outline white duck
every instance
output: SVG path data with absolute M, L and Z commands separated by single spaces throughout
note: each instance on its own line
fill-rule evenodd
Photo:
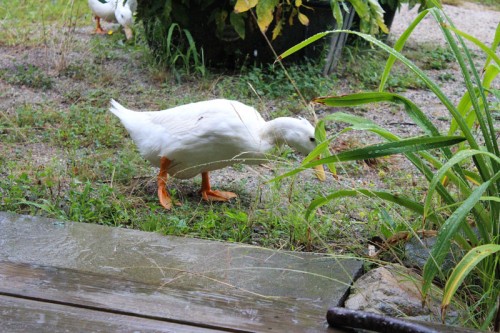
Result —
M 96 18 L 96 28 L 95 33 L 100 34 L 104 34 L 106 33 L 102 28 L 100 24 L 100 19 L 110 22 L 117 22 L 123 26 L 127 40 L 132 38 L 133 13 L 134 13 L 137 7 L 137 0 L 88 0 L 88 4 Z
M 309 154 L 316 146 L 314 128 L 307 120 L 283 117 L 266 122 L 255 109 L 236 101 L 218 99 L 183 105 L 161 111 L 138 112 L 127 109 L 112 99 L 110 111 L 118 117 L 133 139 L 142 155 L 154 165 L 160 168 L 157 181 L 160 204 L 167 209 L 171 209 L 172 201 L 165 187 L 168 175 L 183 179 L 192 178 L 201 172 L 202 178 L 201 196 L 204 200 L 223 201 L 236 197 L 234 193 L 211 190 L 208 172 L 238 163 L 251 164 L 262 163 L 270 159 L 266 154 L 276 145 L 286 144 L 303 154 Z M 324 170 L 320 165 L 317 170 L 324 177 Z

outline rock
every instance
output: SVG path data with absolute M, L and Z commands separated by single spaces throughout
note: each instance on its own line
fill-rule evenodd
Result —
M 422 278 L 420 276 L 408 269 L 400 266 L 384 266 L 372 270 L 359 278 L 353 285 L 351 292 L 345 303 L 345 307 L 349 309 L 376 313 L 393 317 L 401 317 L 409 319 L 421 320 L 435 322 L 441 322 L 440 309 L 440 300 L 437 296 L 431 297 L 422 307 L 422 298 L 419 287 L 420 287 Z M 457 312 L 451 308 L 447 315 L 446 322 L 449 324 L 456 324 L 458 319 Z
M 422 270 L 429 257 L 432 248 L 436 242 L 437 237 L 434 236 L 421 239 L 416 237 L 412 237 L 405 245 L 405 255 L 403 260 L 403 264 L 407 267 L 414 267 L 418 268 Z M 456 265 L 456 258 L 459 257 L 459 249 L 456 245 L 452 247 L 453 253 L 451 251 L 447 254 L 441 268 L 445 272 L 451 269 Z

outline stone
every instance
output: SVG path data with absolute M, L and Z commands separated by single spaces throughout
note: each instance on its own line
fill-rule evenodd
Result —
M 417 237 L 411 237 L 409 241 L 405 245 L 405 253 L 403 263 L 406 267 L 415 267 L 422 270 L 430 255 L 430 251 L 436 242 L 437 236 L 433 236 L 421 239 Z M 459 257 L 459 248 L 456 246 L 452 246 L 453 252 L 451 251 L 447 254 L 441 268 L 442 268 L 443 272 L 447 272 L 455 266 L 457 261 L 457 257 Z
M 390 265 L 376 268 L 363 275 L 354 283 L 350 294 L 345 303 L 345 307 L 349 309 L 376 313 L 393 317 L 397 317 L 434 322 L 441 322 L 440 307 L 440 296 L 433 291 L 433 295 L 426 301 L 423 307 L 420 289 L 422 278 L 418 275 L 410 270 L 402 266 Z M 447 317 L 447 324 L 457 324 L 458 316 L 457 312 L 450 308 Z

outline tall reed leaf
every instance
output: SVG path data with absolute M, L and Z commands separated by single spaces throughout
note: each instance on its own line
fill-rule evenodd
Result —
M 463 137 L 453 136 L 444 136 L 440 137 L 418 137 L 392 142 L 373 145 L 340 153 L 316 160 L 307 163 L 298 168 L 272 179 L 271 182 L 279 181 L 284 178 L 289 177 L 314 166 L 325 164 L 368 159 L 391 155 L 445 147 L 459 143 L 465 140 Z
M 422 294 L 426 297 L 436 276 L 447 278 L 440 270 L 445 257 L 449 253 L 451 242 L 455 243 L 468 253 L 456 267 L 449 279 L 443 302 L 445 310 L 454 294 L 460 292 L 462 297 L 470 298 L 472 317 L 480 318 L 475 325 L 484 329 L 490 327 L 500 328 L 500 260 L 498 248 L 500 242 L 500 157 L 497 131 L 495 121 L 487 95 L 491 93 L 496 94 L 495 85 L 500 72 L 500 62 L 496 50 L 500 43 L 500 22 L 496 29 L 495 36 L 491 47 L 469 34 L 458 30 L 443 10 L 436 6 L 421 12 L 396 42 L 393 48 L 369 35 L 353 31 L 342 30 L 326 31 L 310 38 L 283 53 L 281 59 L 331 33 L 346 33 L 359 36 L 387 53 L 388 59 L 380 81 L 378 92 L 365 92 L 342 96 L 316 97 L 316 102 L 335 107 L 349 107 L 369 103 L 388 102 L 403 105 L 404 110 L 428 137 L 403 139 L 369 120 L 340 112 L 325 117 L 319 121 L 341 121 L 350 125 L 335 136 L 350 130 L 371 131 L 389 142 L 343 152 L 315 161 L 304 164 L 303 168 L 326 162 L 337 162 L 371 158 L 396 153 L 403 153 L 430 183 L 428 192 L 423 204 L 412 200 L 406 201 L 402 195 L 366 189 L 336 190 L 313 201 L 307 211 L 307 219 L 313 218 L 316 209 L 332 200 L 346 196 L 365 195 L 398 204 L 422 216 L 423 222 L 431 218 L 439 232 L 430 257 L 424 267 Z M 456 106 L 436 82 L 401 53 L 409 37 L 417 26 L 430 13 L 434 19 L 459 66 L 466 91 Z M 397 60 L 418 76 L 440 101 L 451 117 L 448 135 L 461 134 L 463 138 L 442 136 L 430 118 L 413 102 L 402 96 L 383 91 L 393 66 Z M 473 43 L 487 57 L 484 66 L 478 69 L 465 41 Z M 474 298 L 460 290 L 459 285 L 465 282 L 473 283 L 479 297 Z M 452 152 L 446 144 L 438 146 L 439 139 L 443 143 L 449 139 L 448 144 L 457 144 Z M 433 145 L 427 140 L 438 139 Z M 301 171 L 294 170 L 283 176 Z M 430 149 L 439 147 L 439 151 Z
M 422 289 L 424 298 L 430 290 L 433 279 L 437 275 L 444 260 L 450 249 L 450 242 L 457 232 L 460 226 L 465 220 L 466 217 L 474 206 L 481 198 L 484 192 L 496 181 L 500 178 L 500 171 L 491 179 L 482 184 L 472 192 L 469 196 L 451 215 L 440 228 L 437 240 L 435 246 L 431 249 L 430 259 L 425 263 L 423 277 L 424 279 Z

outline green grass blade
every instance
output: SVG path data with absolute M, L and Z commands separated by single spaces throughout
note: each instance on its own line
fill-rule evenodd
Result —
M 321 32 L 316 34 L 297 44 L 279 55 L 276 61 L 280 61 L 287 57 L 288 56 L 298 51 L 316 41 L 331 33 L 335 32 L 337 31 L 324 31 L 326 32 Z
M 404 154 L 418 151 L 445 147 L 459 143 L 465 140 L 463 137 L 453 136 L 443 136 L 441 137 L 416 137 L 392 142 L 373 145 L 343 152 L 317 160 L 312 161 L 286 173 L 272 179 L 270 182 L 278 181 L 284 178 L 289 177 L 312 167 L 325 164 L 368 159 L 397 154 L 404 153 Z
M 390 54 L 400 61 L 420 78 L 439 99 L 448 110 L 453 117 L 456 118 L 460 129 L 473 149 L 478 149 L 479 147 L 472 132 L 466 125 L 464 120 L 459 114 L 451 101 L 440 88 L 440 86 L 433 81 L 419 68 L 415 64 L 400 53 L 372 36 L 355 31 L 347 30 L 335 30 L 322 33 L 320 38 L 330 33 L 345 33 L 357 35 Z M 439 11 L 439 9 L 431 7 L 430 12 Z M 305 46 L 304 44 L 301 48 Z
M 492 83 L 500 73 L 500 67 L 495 65 L 489 65 L 485 67 L 483 75 L 482 85 L 485 90 L 489 89 Z M 463 96 L 458 104 L 457 108 L 458 112 L 463 116 L 461 117 L 466 117 L 472 106 L 472 104 L 469 92 L 467 91 Z M 456 120 L 452 119 L 448 133 L 450 135 L 456 132 L 458 126 Z M 474 117 L 467 119 L 466 123 L 469 128 L 472 127 L 473 122 L 476 120 L 475 113 L 471 113 L 469 114 Z M 480 93 L 475 89 L 476 94 Z
M 456 59 L 461 69 L 462 75 L 468 92 L 471 99 L 472 105 L 486 146 L 489 151 L 499 154 L 491 117 L 487 103 L 483 103 L 484 109 L 484 114 L 483 114 L 477 97 L 475 93 L 476 86 L 482 101 L 486 101 L 485 93 L 477 70 L 471 55 L 461 36 L 457 34 L 457 38 L 461 45 L 461 49 L 458 46 L 450 31 L 449 26 L 453 27 L 453 22 L 442 12 L 436 11 L 432 11 L 433 16 L 439 24 L 444 36 Z M 457 122 L 461 131 L 468 138 L 468 142 L 472 149 L 479 149 L 479 143 L 473 138 L 469 138 L 468 135 L 471 131 L 464 119 L 460 114 L 452 114 Z M 489 179 L 491 175 L 490 171 L 482 156 L 478 156 L 473 160 L 483 180 Z M 462 55 L 461 50 L 465 53 L 465 58 Z M 466 59 L 469 65 L 467 68 L 465 60 Z
M 477 264 L 485 258 L 494 254 L 500 250 L 500 245 L 494 244 L 486 244 L 472 249 L 467 253 L 457 265 L 450 276 L 445 285 L 443 297 L 441 305 L 442 316 L 444 319 L 447 308 L 450 304 L 451 300 L 458 288 L 466 277 Z
M 446 175 L 453 166 L 460 163 L 465 160 L 476 155 L 481 154 L 485 155 L 500 162 L 500 157 L 485 151 L 475 150 L 465 150 L 457 153 L 447 162 L 439 169 L 433 178 L 429 185 L 429 187 L 424 203 L 424 218 L 428 215 L 431 208 L 432 198 L 437 186 L 442 178 Z M 484 240 L 487 242 L 489 241 L 490 233 L 487 231 L 491 229 L 491 222 L 486 218 L 481 219 L 484 222 L 477 226 Z M 463 196 L 467 196 L 471 194 L 471 192 L 468 187 L 462 186 L 461 189 Z
M 307 210 L 305 216 L 306 220 L 311 219 L 318 208 L 337 198 L 352 197 L 363 195 L 372 198 L 376 197 L 385 201 L 395 203 L 412 211 L 420 215 L 423 215 L 423 206 L 417 202 L 403 196 L 383 191 L 375 191 L 367 189 L 357 189 L 355 190 L 338 190 L 333 192 L 326 196 L 319 197 L 312 201 Z M 437 218 L 434 215 L 431 219 Z
M 358 93 L 342 96 L 333 96 L 316 98 L 314 101 L 325 105 L 337 107 L 355 106 L 369 103 L 382 102 L 390 102 L 400 104 L 404 106 L 406 112 L 417 125 L 424 130 L 426 134 L 436 136 L 440 135 L 439 131 L 424 113 L 410 100 L 398 94 L 386 92 L 366 92 L 364 93 Z
M 500 178 L 500 172 L 493 177 L 476 188 L 462 204 L 450 216 L 441 227 L 435 244 L 431 251 L 431 254 L 424 267 L 422 293 L 425 298 L 428 293 L 434 278 L 438 273 L 443 262 L 450 249 L 451 240 L 455 235 L 458 229 L 465 219 L 468 214 L 471 210 L 481 198 L 483 194 L 488 188 L 490 186 Z
M 311 167 L 317 165 L 334 162 L 340 162 L 361 160 L 411 152 L 440 148 L 453 145 L 464 141 L 464 137 L 454 136 L 441 136 L 439 137 L 416 137 L 393 142 L 384 143 L 372 145 L 339 153 L 326 158 L 311 162 L 305 165 L 305 167 Z
M 320 120 L 316 126 L 315 131 L 315 137 L 317 141 L 318 142 L 322 143 L 327 142 L 326 146 L 322 148 L 320 148 L 320 153 L 325 157 L 331 156 L 332 155 L 329 149 L 328 148 L 329 144 L 333 138 L 329 140 L 328 141 L 325 126 L 325 122 L 324 120 Z M 327 166 L 329 170 L 334 176 L 337 174 L 335 164 L 330 162 Z M 310 162 L 305 160 L 304 160 L 305 163 Z
M 495 33 L 495 35 L 491 48 L 495 52 L 497 48 L 500 44 L 500 22 L 497 26 Z M 492 58 L 488 57 L 485 63 L 485 67 L 487 67 L 491 61 L 491 59 Z
M 446 25 L 445 28 L 450 30 L 454 32 L 456 34 L 468 40 L 477 46 L 484 52 L 488 55 L 488 57 L 492 60 L 499 66 L 500 66 L 500 57 L 496 55 L 495 50 L 489 47 L 473 36 L 466 33 L 451 26 Z M 499 28 L 500 26 L 500 22 L 498 26 Z
M 434 193 L 436 186 L 449 170 L 453 165 L 458 164 L 469 157 L 481 154 L 485 155 L 500 162 L 500 157 L 485 151 L 477 150 L 465 150 L 458 152 L 447 162 L 441 167 L 435 175 L 430 183 L 425 202 L 425 208 L 427 213 L 430 208 L 430 202 Z M 470 194 L 470 190 L 464 194 L 466 195 Z
M 394 45 L 394 49 L 399 52 L 402 50 L 407 40 L 415 28 L 421 21 L 430 11 L 427 9 L 423 11 L 413 20 Z M 383 91 L 391 70 L 396 60 L 396 56 L 390 55 L 386 63 L 386 65 L 382 74 L 379 86 L 379 91 Z

